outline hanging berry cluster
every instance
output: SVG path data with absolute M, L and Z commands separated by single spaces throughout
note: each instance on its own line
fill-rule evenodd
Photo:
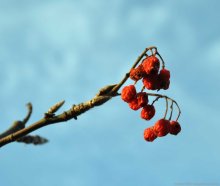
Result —
M 181 125 L 177 122 L 181 112 L 179 107 L 176 101 L 164 95 L 153 93 L 144 92 L 145 89 L 152 90 L 156 90 L 158 91 L 162 89 L 167 90 L 170 84 L 170 71 L 165 68 L 165 64 L 161 56 L 158 52 L 156 47 L 149 47 L 143 52 L 129 72 L 129 78 L 134 80 L 134 84 L 126 86 L 122 89 L 121 96 L 122 100 L 128 103 L 129 107 L 133 110 L 137 110 L 142 109 L 140 115 L 142 119 L 149 121 L 154 117 L 156 111 L 154 105 L 155 102 L 161 98 L 166 99 L 166 106 L 165 113 L 163 118 L 158 120 L 154 125 L 144 130 L 144 139 L 150 142 L 154 141 L 157 137 L 161 137 L 165 136 L 169 133 L 173 135 L 177 135 L 181 130 Z M 177 106 L 179 113 L 176 120 L 172 120 L 173 104 Z M 135 84 L 140 80 L 142 80 L 143 86 L 142 90 L 139 92 L 136 91 Z M 170 109 L 170 115 L 169 119 L 166 119 L 167 114 L 168 110 L 169 101 L 171 102 Z M 150 105 L 148 97 L 151 96 L 157 97 Z M 148 51 L 152 51 L 150 55 L 147 54 Z M 141 64 L 137 64 L 142 60 Z

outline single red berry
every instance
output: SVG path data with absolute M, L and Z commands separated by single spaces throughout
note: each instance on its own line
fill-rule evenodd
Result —
M 160 66 L 160 64 L 159 59 L 155 56 L 154 55 L 149 57 L 148 57 L 144 59 L 142 64 L 143 66 L 143 68 L 147 75 L 148 74 L 157 74 L 159 70 Z
M 136 94 L 136 89 L 134 85 L 128 85 L 130 86 L 126 86 L 122 89 L 121 96 L 122 100 L 126 101 L 124 102 L 129 102 L 133 99 L 135 98 Z
M 133 68 L 130 70 L 130 74 L 129 75 L 132 80 L 137 81 L 143 78 L 144 74 L 145 74 L 145 72 L 141 63 L 137 68 Z
M 143 108 L 141 112 L 141 118 L 146 119 L 144 120 L 148 120 L 152 119 L 155 114 L 155 109 L 153 105 L 147 105 L 144 107 Z
M 169 120 L 161 119 L 157 121 L 154 126 L 154 131 L 157 136 L 157 137 L 161 137 L 167 135 L 169 132 Z
M 137 94 L 138 105 L 141 107 L 142 107 L 146 106 L 148 103 L 148 96 L 146 92 L 140 92 L 138 93 Z
M 160 88 L 159 86 L 158 75 L 156 74 L 152 75 L 148 75 L 144 77 L 142 81 L 145 87 L 149 90 L 155 90 Z
M 151 127 L 144 130 L 144 138 L 145 140 L 150 142 L 154 141 L 157 137 L 154 132 L 154 129 Z
M 162 89 L 167 90 L 169 88 L 170 82 L 170 71 L 166 69 L 162 69 L 159 74 L 158 76 L 159 88 Z
M 175 135 L 176 135 L 181 131 L 181 127 L 179 123 L 176 121 L 170 121 L 170 134 Z
M 165 80 L 169 80 L 170 78 L 170 71 L 164 68 L 165 69 L 161 69 L 159 73 L 160 78 Z
M 159 77 L 158 82 L 158 90 L 161 89 L 167 90 L 168 89 L 170 84 L 170 80 L 164 81 L 166 80 L 161 80 Z
M 141 108 L 141 106 L 139 104 L 137 97 L 136 97 L 129 102 L 129 107 L 133 110 L 137 110 Z
M 168 89 L 170 84 L 170 80 L 169 80 L 165 82 L 163 82 L 162 87 L 165 91 L 166 90 Z

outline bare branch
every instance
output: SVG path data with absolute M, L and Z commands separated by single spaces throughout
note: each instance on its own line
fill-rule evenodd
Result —
M 28 112 L 26 116 L 23 121 L 15 121 L 11 127 L 6 131 L 0 134 L 0 147 L 15 141 L 24 143 L 29 144 L 33 144 L 37 145 L 46 143 L 48 140 L 39 136 L 32 136 L 28 134 L 40 128 L 53 124 L 67 121 L 71 119 L 75 119 L 76 120 L 78 116 L 86 112 L 95 107 L 100 106 L 107 102 L 112 98 L 121 95 L 117 92 L 122 86 L 129 78 L 129 71 L 118 84 L 109 85 L 102 88 L 99 91 L 91 100 L 81 103 L 77 105 L 73 105 L 70 109 L 58 115 L 54 115 L 56 111 L 61 108 L 64 103 L 64 101 L 59 102 L 52 106 L 45 114 L 41 119 L 34 123 L 29 126 L 25 127 L 25 125 L 29 119 L 31 115 L 32 111 L 32 107 L 31 103 L 27 103 Z M 137 59 L 134 63 L 131 69 L 136 67 L 141 60 L 144 56 L 148 56 L 147 53 L 150 50 L 152 54 L 157 54 L 161 58 L 163 65 L 164 69 L 164 62 L 162 58 L 158 52 L 156 47 L 152 46 L 153 47 L 146 48 Z M 179 110 L 179 114 L 177 115 L 177 121 L 181 112 L 179 107 L 176 101 L 164 95 L 150 93 L 146 93 L 150 96 L 154 96 L 157 98 L 153 101 L 152 105 L 160 98 L 166 98 L 166 107 L 165 118 L 168 110 L 168 100 L 172 101 L 172 108 L 174 103 Z M 143 87 L 142 91 L 145 89 Z
M 45 117 L 27 127 L 17 131 L 13 133 L 8 133 L 10 134 L 0 139 L 0 147 L 17 140 L 22 137 L 25 136 L 31 132 L 32 132 L 38 129 L 51 124 L 58 123 L 70 120 L 71 118 L 77 119 L 77 116 L 91 109 L 96 106 L 99 106 L 110 100 L 113 96 L 114 97 L 118 95 L 113 91 L 112 90 L 114 89 L 111 89 L 100 95 L 100 90 L 99 92 L 95 97 L 88 101 L 77 105 L 73 105 L 70 109 L 66 111 L 61 114 L 51 117 Z M 113 86 L 111 87 L 113 88 L 117 85 Z
M 13 124 L 8 128 L 10 129 L 8 129 L 4 132 L 0 134 L 0 140 L 5 137 L 20 130 L 24 128 L 24 123 L 20 121 L 14 121 Z
M 12 125 L 11 125 L 9 129 L 8 129 L 4 132 L 1 134 L 0 135 L 0 139 L 1 139 L 7 136 L 20 130 L 24 128 L 32 113 L 32 105 L 33 104 L 29 103 L 26 105 L 28 110 L 26 117 L 21 121 L 19 119 L 18 121 L 14 121 Z

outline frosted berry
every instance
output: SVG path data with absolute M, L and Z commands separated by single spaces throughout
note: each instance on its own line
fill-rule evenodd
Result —
M 181 131 L 181 127 L 179 123 L 176 121 L 170 121 L 170 132 L 169 130 L 170 134 L 175 135 L 176 135 Z
M 145 74 L 145 72 L 141 63 L 137 68 L 133 68 L 130 70 L 130 74 L 129 75 L 132 80 L 137 81 L 143 78 L 144 74 Z
M 128 85 L 130 86 L 126 86 L 122 89 L 121 96 L 122 100 L 126 101 L 124 102 L 129 102 L 133 99 L 135 98 L 136 94 L 136 89 L 134 85 Z
M 154 75 L 148 75 L 144 77 L 142 81 L 143 81 L 144 86 L 149 90 L 155 90 L 160 88 L 159 86 L 158 75 L 156 74 Z
M 129 102 L 129 107 L 133 110 L 137 110 L 141 108 L 141 106 L 139 104 L 137 97 L 136 97 Z
M 153 105 L 147 105 L 144 107 L 143 108 L 141 112 L 141 118 L 146 119 L 144 120 L 148 120 L 152 119 L 155 114 L 155 109 Z
M 144 71 L 148 74 L 157 74 L 159 70 L 160 66 L 160 64 L 159 59 L 155 56 L 151 56 L 149 57 L 148 57 L 144 59 L 142 64 L 143 66 Z
M 169 120 L 161 119 L 157 121 L 154 126 L 154 131 L 157 136 L 157 137 L 161 137 L 167 135 L 169 132 Z
M 145 140 L 150 142 L 154 141 L 157 137 L 154 132 L 154 130 L 151 126 L 151 128 L 148 128 L 144 130 L 144 138 Z
M 137 93 L 137 96 L 138 104 L 141 108 L 142 107 L 146 106 L 148 103 L 148 96 L 146 92 L 139 92 L 141 93 Z
M 158 76 L 159 82 L 159 88 L 162 89 L 167 90 L 169 88 L 170 82 L 170 71 L 166 69 L 162 69 L 159 74 Z

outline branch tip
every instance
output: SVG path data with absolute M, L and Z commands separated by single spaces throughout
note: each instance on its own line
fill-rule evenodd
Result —
M 31 116 L 33 109 L 32 104 L 30 102 L 26 104 L 27 109 L 28 111 L 26 117 L 22 120 L 24 121 L 22 121 L 24 125 L 27 123 Z
M 63 100 L 59 102 L 54 105 L 48 109 L 48 110 L 45 114 L 45 118 L 54 117 L 55 116 L 55 112 L 59 110 L 63 105 L 65 102 L 64 100 Z

